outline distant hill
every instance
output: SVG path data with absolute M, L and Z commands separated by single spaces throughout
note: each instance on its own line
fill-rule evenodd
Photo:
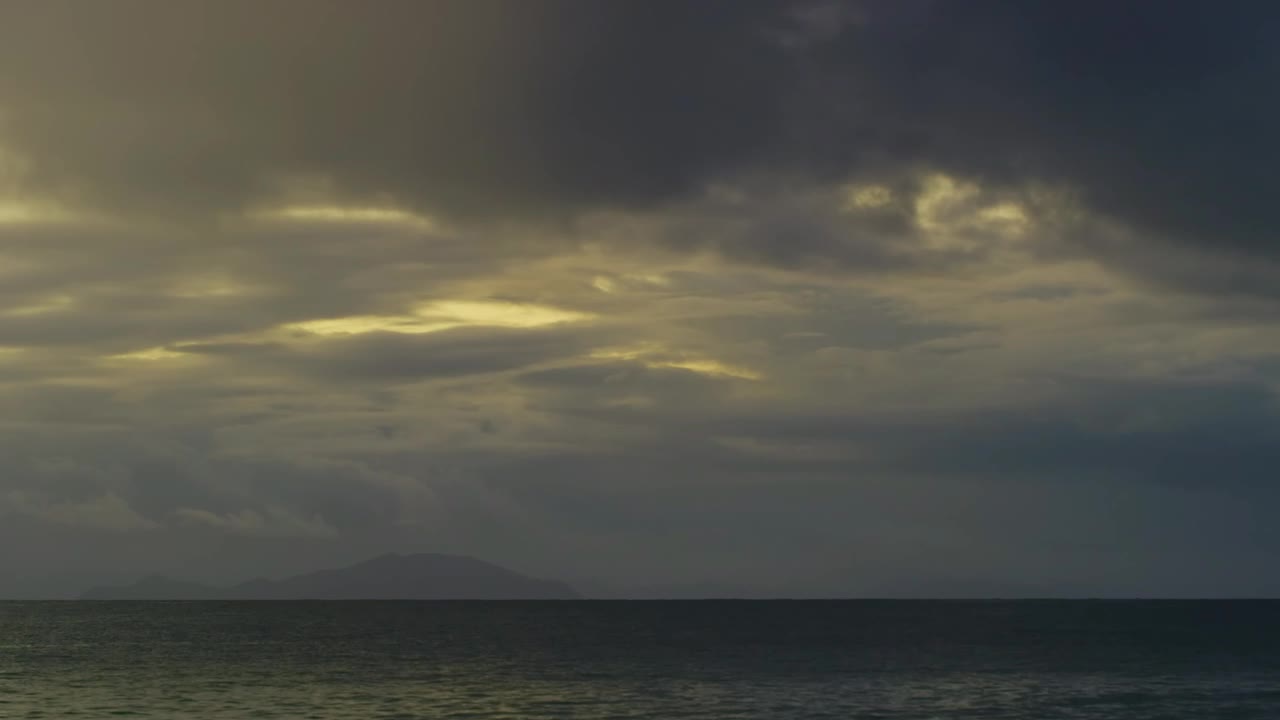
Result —
M 278 580 L 256 579 L 223 589 L 156 576 L 148 577 L 130 585 L 91 588 L 80 596 L 85 600 L 279 600 L 302 599 L 333 600 L 368 599 L 440 600 L 449 599 L 575 599 L 580 596 L 564 582 L 531 578 L 493 564 L 469 557 L 437 554 L 387 554 L 349 567 L 319 571 Z

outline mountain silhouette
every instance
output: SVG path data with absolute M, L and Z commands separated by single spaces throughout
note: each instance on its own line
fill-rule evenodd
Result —
M 220 588 L 155 576 L 145 578 L 130 585 L 94 587 L 81 595 L 84 600 L 316 600 L 392 599 L 411 600 L 480 599 L 575 599 L 580 596 L 564 582 L 531 578 L 493 564 L 469 557 L 438 554 L 399 555 L 394 553 L 377 557 L 348 567 L 323 570 L 276 580 L 257 578 L 230 587 Z

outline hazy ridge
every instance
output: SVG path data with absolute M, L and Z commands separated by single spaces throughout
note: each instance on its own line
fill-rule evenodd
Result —
M 574 599 L 580 597 L 574 589 L 560 581 L 531 578 L 502 567 L 470 557 L 439 554 L 388 554 L 346 567 L 322 570 L 275 580 L 257 578 L 228 587 L 218 587 L 177 580 L 159 575 L 149 576 L 129 585 L 93 587 L 80 595 L 83 600 L 185 600 L 402 599 L 411 600 L 456 599 Z

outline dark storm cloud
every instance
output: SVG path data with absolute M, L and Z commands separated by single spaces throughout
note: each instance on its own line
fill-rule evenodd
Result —
M 1067 182 L 1093 208 L 1157 238 L 1250 252 L 1269 252 L 1276 224 L 1267 189 L 1279 148 L 1272 130 L 1280 106 L 1269 89 L 1277 67 L 1278 14 L 1270 4 L 1253 2 L 1020 3 L 1003 0 L 964 2 L 536 2 L 505 0 L 357 3 L 128 0 L 116 3 L 17 3 L 6 6 L 0 29 L 0 107 L 7 144 L 28 161 L 23 182 L 70 197 L 153 209 L 236 209 L 297 188 L 296 182 L 328 180 L 339 194 L 389 199 L 434 209 L 505 214 L 542 214 L 671 199 L 725 177 L 765 174 L 835 180 L 867 176 L 899 183 L 916 171 L 937 169 L 1016 188 L 1030 181 Z M 866 254 L 858 263 L 885 264 L 884 249 L 832 240 L 807 212 L 779 213 L 725 242 L 742 258 L 788 265 L 805 256 Z M 902 217 L 887 236 L 903 235 Z
M 215 2 L 128 0 L 107 4 L 67 2 L 9 4 L 0 27 L 0 106 L 10 144 L 33 160 L 28 181 L 80 196 L 155 208 L 236 208 L 287 176 L 330 178 L 341 191 L 457 210 L 543 211 L 586 203 L 647 201 L 671 195 L 739 161 L 772 138 L 777 120 L 780 52 L 762 32 L 781 7 L 759 2 L 521 2 L 514 0 L 354 3 L 283 0 Z
M 1131 3 L 1119 6 L 1003 2 L 844 3 L 846 13 L 819 12 L 836 2 L 558 2 L 210 3 L 134 0 L 110 5 L 61 2 L 10 4 L 1 33 L 6 72 L 0 94 L 11 144 L 32 159 L 31 177 L 86 195 L 149 203 L 233 207 L 252 201 L 281 176 L 326 176 L 354 192 L 451 207 L 548 207 L 661 199 L 762 161 L 785 172 L 890 172 L 924 164 L 1000 180 L 1065 179 L 1080 185 L 1092 204 L 1160 232 L 1230 244 L 1266 244 L 1273 224 L 1266 193 L 1276 102 L 1265 92 L 1275 65 L 1276 12 L 1260 3 Z
M 1280 105 L 1269 88 L 1280 61 L 1275 42 L 1280 16 L 1272 4 L 1253 2 L 1022 3 L 1002 0 L 970 2 L 865 3 L 861 20 L 813 51 L 819 75 L 826 74 L 825 123 L 839 118 L 838 130 L 818 129 L 824 154 L 834 172 L 858 163 L 866 153 L 892 150 L 901 161 L 951 169 L 993 181 L 1066 180 L 1075 185 L 1092 206 L 1156 233 L 1190 241 L 1263 249 L 1272 244 L 1276 222 L 1265 188 L 1278 149 L 1272 128 Z M 859 143 L 858 137 L 879 138 L 880 142 Z

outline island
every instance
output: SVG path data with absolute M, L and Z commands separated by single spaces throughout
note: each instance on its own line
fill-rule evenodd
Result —
M 560 581 L 532 578 L 488 562 L 465 556 L 426 553 L 403 555 L 391 553 L 343 568 L 327 569 L 277 580 L 254 579 L 228 587 L 217 587 L 152 575 L 129 585 L 95 587 L 80 595 L 81 600 L 480 600 L 567 600 L 581 597 L 574 589 Z

